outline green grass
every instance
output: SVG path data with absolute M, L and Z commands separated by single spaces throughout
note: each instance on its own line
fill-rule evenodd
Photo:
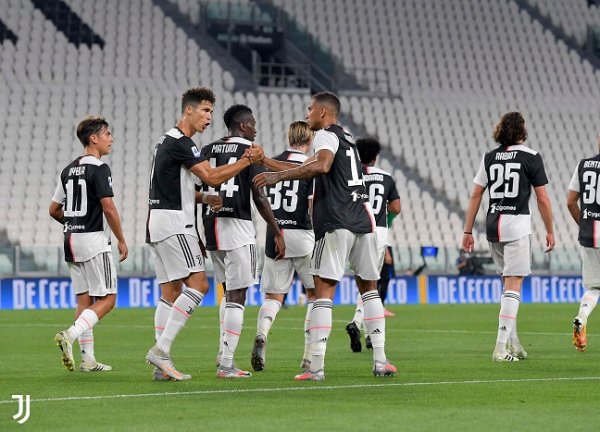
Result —
M 214 363 L 218 339 L 216 308 L 198 309 L 176 341 L 172 353 L 178 369 L 193 375 L 191 382 L 152 382 L 150 366 L 144 363 L 144 355 L 153 342 L 153 310 L 115 310 L 95 329 L 97 358 L 114 366 L 113 372 L 92 374 L 66 372 L 51 338 L 72 321 L 72 311 L 0 311 L 0 430 L 92 430 L 96 431 L 147 430 L 266 431 L 382 431 L 415 430 L 474 431 L 485 430 L 536 431 L 597 430 L 599 417 L 596 404 L 600 394 L 600 337 L 592 332 L 587 353 L 577 353 L 570 343 L 571 321 L 578 305 L 523 305 L 520 310 L 519 333 L 530 358 L 524 362 L 496 364 L 491 361 L 497 326 L 498 305 L 414 306 L 390 307 L 398 315 L 387 320 L 387 355 L 400 368 L 397 377 L 376 380 L 371 373 L 371 352 L 351 353 L 344 327 L 354 312 L 351 307 L 334 307 L 334 327 L 326 357 L 326 382 L 293 382 L 303 352 L 303 309 L 295 307 L 281 311 L 269 337 L 267 369 L 246 380 L 216 380 Z M 250 369 L 249 356 L 255 329 L 257 308 L 247 308 L 245 329 L 236 354 L 236 364 Z M 18 408 L 11 394 L 31 394 L 31 419 L 22 427 L 11 418 Z

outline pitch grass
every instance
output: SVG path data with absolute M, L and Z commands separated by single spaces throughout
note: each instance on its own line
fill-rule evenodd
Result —
M 281 311 L 270 335 L 266 370 L 247 380 L 217 380 L 214 364 L 218 338 L 216 308 L 198 309 L 174 345 L 173 356 L 179 369 L 193 375 L 191 382 L 152 382 L 151 369 L 143 359 L 153 340 L 153 309 L 115 310 L 95 329 L 97 358 L 115 367 L 110 373 L 68 373 L 63 367 L 52 336 L 71 321 L 73 311 L 0 311 L 0 430 L 11 430 L 168 431 L 172 430 L 233 431 L 439 431 L 521 430 L 541 431 L 598 430 L 600 417 L 596 403 L 600 395 L 600 332 L 589 334 L 590 348 L 582 355 L 571 346 L 571 321 L 578 305 L 524 305 L 520 306 L 519 333 L 531 358 L 522 362 L 497 364 L 490 361 L 497 327 L 498 305 L 414 306 L 391 307 L 397 316 L 387 320 L 388 357 L 400 368 L 395 378 L 374 378 L 371 373 L 371 352 L 351 353 L 344 327 L 354 312 L 351 307 L 334 307 L 334 327 L 326 357 L 326 381 L 322 383 L 292 381 L 302 356 L 304 308 L 296 307 Z M 246 308 L 246 324 L 236 355 L 236 363 L 243 368 L 250 368 L 249 357 L 255 330 L 257 308 Z M 31 394 L 31 418 L 23 427 L 11 418 L 18 408 L 11 394 Z M 77 366 L 80 359 L 75 345 Z

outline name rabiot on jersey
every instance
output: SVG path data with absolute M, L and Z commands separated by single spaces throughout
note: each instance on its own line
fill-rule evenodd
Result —
M 595 157 L 581 160 L 577 165 L 569 185 L 569 189 L 580 194 L 579 200 L 580 214 L 578 239 L 581 245 L 585 247 L 596 248 L 600 247 L 600 194 L 598 190 L 600 187 L 600 154 Z
M 66 167 L 60 174 L 52 201 L 63 205 L 64 215 L 64 245 L 65 261 L 70 262 L 86 262 L 98 254 L 111 251 L 110 242 L 110 228 L 105 219 L 100 200 L 106 197 L 113 197 L 111 172 L 109 166 L 92 155 L 87 155 L 78 158 Z
M 531 188 L 542 186 L 548 183 L 541 154 L 523 145 L 505 146 L 500 146 L 486 153 L 481 162 L 479 170 L 474 179 L 475 183 L 487 189 L 490 197 L 486 221 L 486 231 L 488 242 L 505 242 L 519 239 L 526 235 L 531 234 L 531 217 L 528 204 L 531 193 Z
M 267 195 L 273 214 L 285 240 L 286 248 L 285 258 L 306 256 L 312 252 L 314 245 L 314 235 L 309 213 L 309 200 L 312 195 L 313 180 L 286 180 L 266 188 Z M 307 159 L 306 155 L 298 150 L 288 149 L 273 159 L 301 164 Z M 267 228 L 265 250 L 265 255 L 273 260 L 276 256 L 274 234 L 268 226 Z
M 374 232 L 375 222 L 365 189 L 359 157 L 353 137 L 337 125 L 332 125 L 327 128 L 316 132 L 313 143 L 315 153 L 326 149 L 334 153 L 334 159 L 329 172 L 325 175 L 315 177 L 315 188 L 313 198 L 313 223 L 316 240 L 322 238 L 326 232 L 338 229 L 346 229 L 355 233 L 365 233 Z

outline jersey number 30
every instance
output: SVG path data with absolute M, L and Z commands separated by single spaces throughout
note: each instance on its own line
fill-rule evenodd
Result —
M 492 164 L 490 167 L 490 182 L 492 182 L 490 189 L 490 199 L 514 198 L 518 197 L 520 176 L 519 171 L 521 167 L 521 163 L 508 163 L 504 164 Z

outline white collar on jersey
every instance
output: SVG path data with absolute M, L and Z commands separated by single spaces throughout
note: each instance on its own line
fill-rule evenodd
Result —
M 241 137 L 224 137 L 223 140 L 224 142 L 229 143 L 243 144 L 248 145 L 252 145 L 252 141 L 250 141 Z

